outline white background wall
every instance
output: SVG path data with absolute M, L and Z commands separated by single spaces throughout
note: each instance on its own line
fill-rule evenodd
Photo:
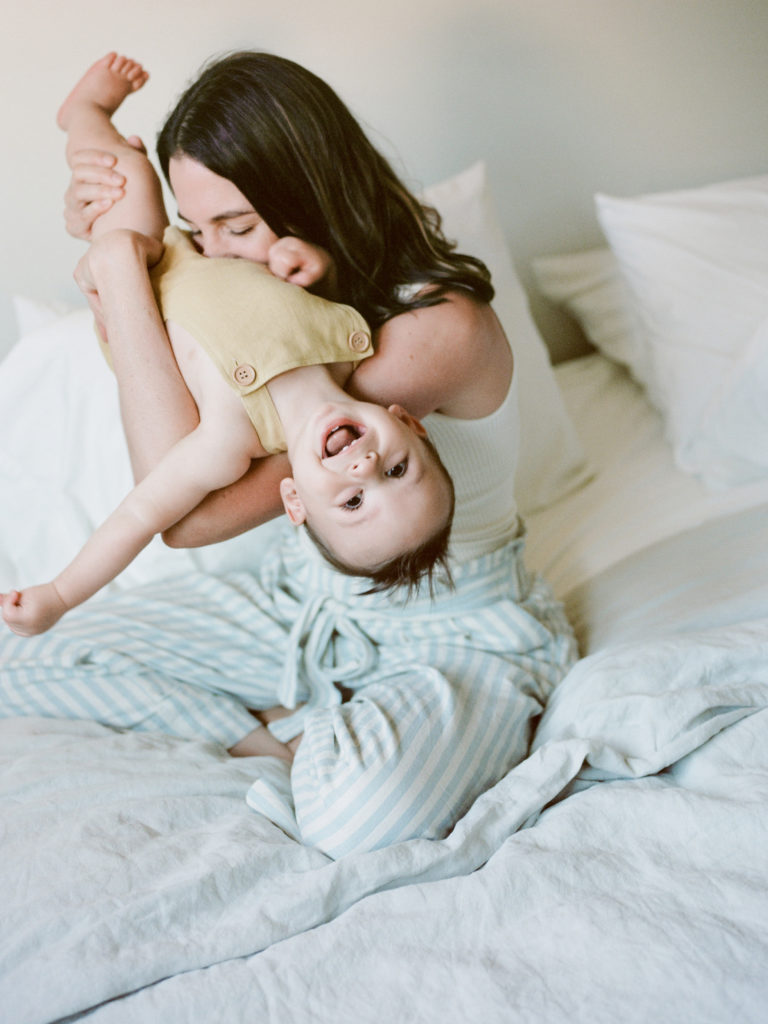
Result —
M 286 4 L 256 0 L 136 0 L 120 5 L 97 0 L 3 0 L 0 67 L 3 136 L 0 166 L 0 351 L 15 337 L 9 297 L 19 292 L 36 298 L 77 300 L 70 271 L 83 247 L 65 236 L 61 221 L 62 195 L 68 176 L 63 157 L 63 137 L 53 123 L 57 106 L 77 77 L 94 59 L 113 48 L 141 59 L 153 74 L 148 87 L 127 102 L 117 121 L 123 132 L 138 131 L 149 143 L 180 89 L 210 54 L 238 47 L 264 48 L 292 57 L 331 81 L 415 188 L 449 175 L 480 157 L 486 158 L 505 229 L 524 282 L 531 256 L 584 247 L 600 241 L 590 197 L 598 190 L 620 194 L 683 186 L 768 171 L 768 0 L 293 0 Z M 560 318 L 534 297 L 534 311 L 558 358 L 574 343 Z

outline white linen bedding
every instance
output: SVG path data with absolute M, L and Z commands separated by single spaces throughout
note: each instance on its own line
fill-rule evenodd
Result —
M 709 489 L 697 478 L 677 470 L 660 414 L 651 406 L 642 390 L 622 367 L 597 353 L 557 366 L 556 375 L 586 451 L 592 477 L 584 487 L 559 499 L 528 518 L 527 558 L 529 565 L 546 576 L 560 599 L 566 599 L 570 591 L 629 556 L 708 521 L 768 504 L 768 479 L 735 487 Z M 728 551 L 723 552 L 721 565 L 728 566 Z
M 768 640 L 765 487 L 712 494 L 673 468 L 655 415 L 633 384 L 598 355 L 557 371 L 595 472 L 594 480 L 529 520 L 530 561 L 548 570 L 590 653 L 561 684 L 541 721 L 530 757 L 481 798 L 442 842 L 414 841 L 336 862 L 296 843 L 246 806 L 243 795 L 265 762 L 230 758 L 215 745 L 111 730 L 92 723 L 33 719 L 0 721 L 0 891 L 0 1021 L 16 1024 L 81 1019 L 103 1024 L 206 1021 L 345 1022 L 599 1022 L 764 1021 L 768 987 Z
M 568 494 L 528 520 L 527 562 L 547 577 L 566 608 L 584 655 L 609 644 L 642 639 L 664 632 L 734 622 L 768 613 L 768 480 L 728 488 L 708 489 L 700 480 L 677 470 L 660 416 L 628 373 L 614 362 L 595 353 L 557 368 L 557 377 L 593 469 L 592 479 L 575 493 Z
M 442 842 L 416 841 L 335 862 L 300 846 L 243 806 L 242 793 L 257 766 L 227 758 L 219 748 L 155 736 L 119 735 L 88 723 L 2 722 L 3 885 L 1 1006 L 8 1022 L 52 1021 L 78 1012 L 95 1021 L 425 1021 L 764 1020 L 768 945 L 768 622 L 610 649 L 579 663 L 544 716 L 533 754 L 483 797 Z

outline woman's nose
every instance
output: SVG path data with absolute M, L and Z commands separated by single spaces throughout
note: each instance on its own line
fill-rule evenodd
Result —
M 208 234 L 201 234 L 198 239 L 198 244 L 204 256 L 208 258 L 235 258 L 230 249 L 231 242 L 226 238 L 222 238 L 218 232 L 213 231 Z
M 208 258 L 220 258 L 227 255 L 221 242 L 214 238 L 203 240 L 202 247 L 203 255 Z

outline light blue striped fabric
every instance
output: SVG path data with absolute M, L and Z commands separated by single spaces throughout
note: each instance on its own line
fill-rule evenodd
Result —
M 251 806 L 274 819 L 294 813 L 302 840 L 336 857 L 417 836 L 442 837 L 473 801 L 527 754 L 532 720 L 576 656 L 571 631 L 545 584 L 523 568 L 522 539 L 455 569 L 456 591 L 441 588 L 434 603 L 424 596 L 406 603 L 387 595 L 358 596 L 365 583 L 331 571 L 301 532 L 289 528 L 283 544 L 274 546 L 257 573 L 234 573 L 220 578 L 201 574 L 150 585 L 88 604 L 68 614 L 50 634 L 26 640 L 5 632 L 0 647 L 0 714 L 94 719 L 106 725 L 214 740 L 231 747 L 257 724 L 247 708 L 305 705 L 269 728 L 283 741 L 304 732 L 290 775 L 293 807 L 284 784 L 260 779 L 249 796 Z M 352 695 L 344 703 L 337 683 Z

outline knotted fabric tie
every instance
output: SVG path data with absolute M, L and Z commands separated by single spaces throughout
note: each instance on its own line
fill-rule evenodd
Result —
M 339 703 L 341 698 L 335 684 L 342 684 L 346 681 L 361 678 L 375 666 L 377 658 L 376 645 L 355 620 L 352 607 L 329 596 L 315 596 L 303 605 L 289 635 L 287 656 L 280 688 L 281 704 L 288 708 L 295 707 L 299 699 L 299 684 L 303 679 L 311 695 L 305 709 Z M 343 660 L 336 660 L 343 654 Z

